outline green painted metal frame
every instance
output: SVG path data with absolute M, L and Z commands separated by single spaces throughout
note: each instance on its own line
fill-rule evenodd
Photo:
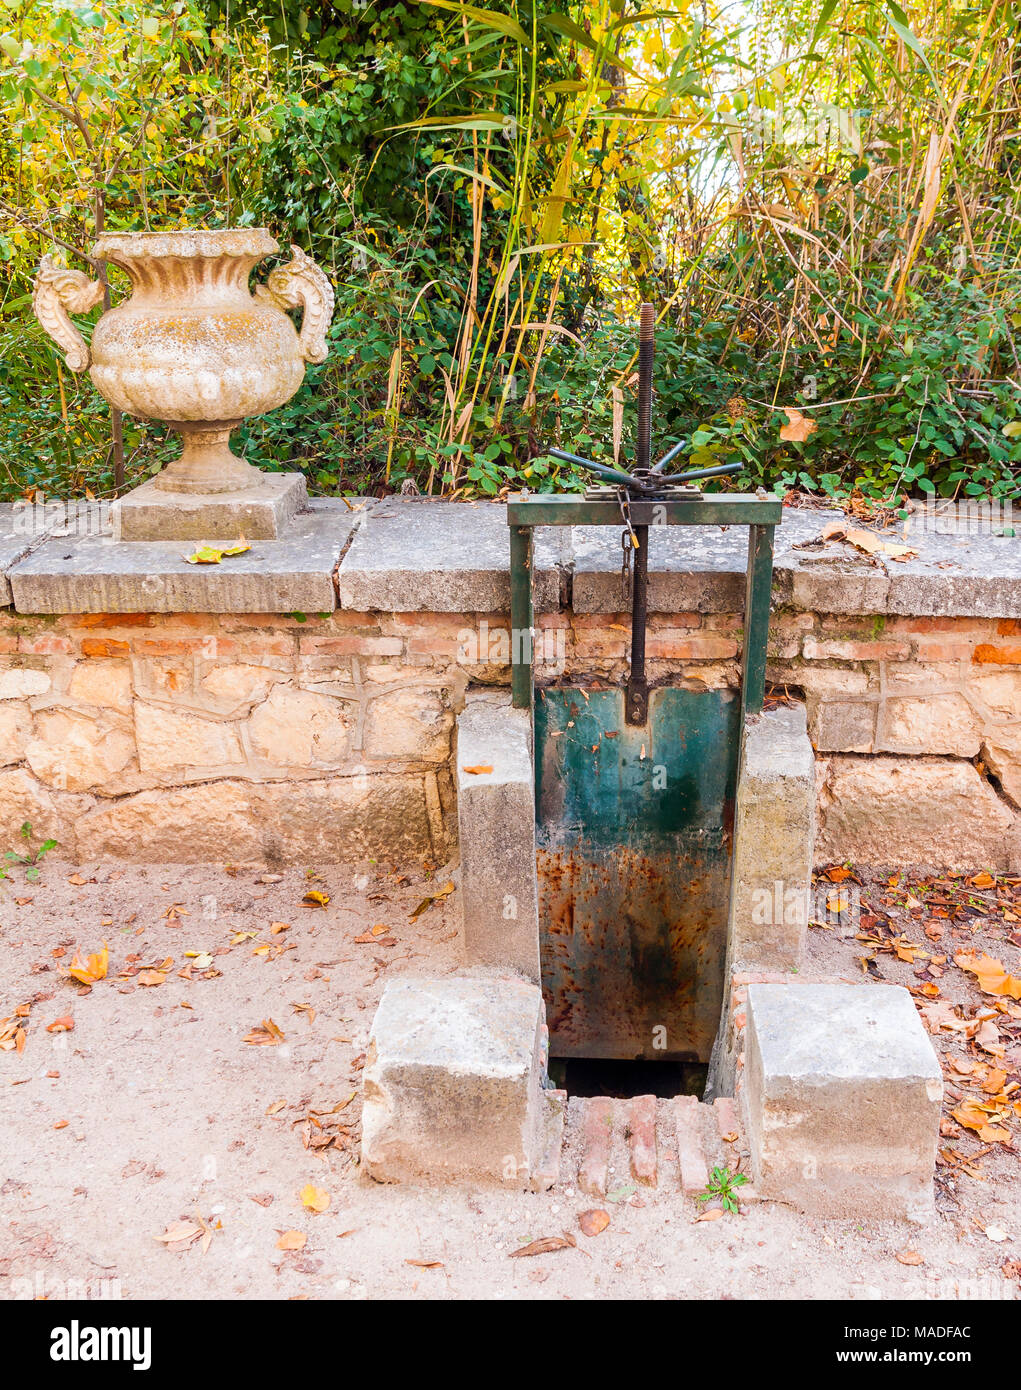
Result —
M 740 494 L 716 495 L 668 500 L 631 501 L 629 509 L 632 525 L 749 526 L 741 694 L 743 716 L 760 712 L 763 702 L 772 576 L 774 527 L 782 521 L 780 500 Z M 569 495 L 536 495 L 508 499 L 507 518 L 510 531 L 510 561 L 512 652 L 512 702 L 515 708 L 531 709 L 533 700 L 532 636 L 534 627 L 533 578 L 533 529 L 538 526 L 566 526 L 621 525 L 620 509 L 614 500 L 592 500 Z

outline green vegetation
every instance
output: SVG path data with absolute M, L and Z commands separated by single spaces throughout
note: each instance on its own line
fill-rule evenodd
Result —
M 737 1189 L 748 1182 L 747 1176 L 739 1172 L 734 1172 L 724 1167 L 713 1167 L 706 1190 L 696 1196 L 696 1201 L 703 1202 L 719 1199 L 723 1209 L 735 1214 L 738 1212 L 738 1204 Z
M 23 867 L 26 881 L 36 881 L 39 877 L 39 867 L 48 852 L 57 847 L 56 839 L 46 839 L 33 848 L 31 844 L 33 831 L 30 822 L 24 822 L 19 831 L 25 847 L 23 852 L 9 850 L 4 853 L 5 865 L 0 865 L 0 880 L 9 877 L 12 867 L 15 865 Z
M 551 0 L 505 0 L 492 10 L 446 1 L 337 0 L 315 11 L 256 0 L 116 3 L 112 0 L 0 0 L 0 448 L 0 499 L 32 492 L 103 496 L 156 470 L 175 446 L 158 426 L 112 416 L 89 382 L 73 380 L 29 313 L 32 270 L 45 250 L 84 266 L 97 229 L 260 224 L 313 252 L 338 289 L 330 357 L 283 409 L 248 424 L 238 437 L 250 458 L 268 468 L 302 467 L 319 493 L 384 491 L 411 480 L 436 494 L 494 496 L 510 485 L 577 487 L 579 480 L 544 453 L 553 443 L 609 459 L 616 439 L 626 459 L 633 422 L 635 313 L 642 298 L 658 305 L 656 427 L 664 442 L 686 437 L 691 466 L 737 460 L 745 466 L 730 486 L 810 489 L 840 499 L 855 490 L 891 504 L 905 495 L 1018 497 L 1021 454 L 1021 0 L 924 0 L 905 11 L 892 0 L 797 0 L 790 6 L 701 3 L 660 10 L 624 0 L 555 7 Z

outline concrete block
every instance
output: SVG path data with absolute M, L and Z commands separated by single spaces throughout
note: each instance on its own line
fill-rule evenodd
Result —
M 123 541 L 198 540 L 276 539 L 286 535 L 288 524 L 295 515 L 308 507 L 308 496 L 304 474 L 293 473 L 265 474 L 257 485 L 234 492 L 217 494 L 178 493 L 158 487 L 158 479 L 151 479 L 137 487 L 113 504 L 111 514 L 115 536 Z
M 932 1187 L 942 1096 L 940 1065 L 908 992 L 901 987 L 845 984 L 752 984 L 748 990 L 745 1078 L 742 1095 L 754 1186 L 760 1196 L 781 1200 L 803 1211 L 825 1216 L 925 1219 L 932 1209 Z
M 45 539 L 29 554 L 9 568 L 9 578 L 17 610 L 25 613 L 212 612 L 332 612 L 336 606 L 333 574 L 353 530 L 363 513 L 352 511 L 340 501 L 315 501 L 289 525 L 285 539 L 254 542 L 249 551 L 214 564 L 189 564 L 186 557 L 193 553 L 199 541 L 119 541 L 103 536 Z
M 471 696 L 458 720 L 456 771 L 465 956 L 467 963 L 513 969 L 536 982 L 540 980 L 537 870 L 535 847 L 535 800 L 530 711 L 512 709 L 509 695 L 502 692 Z M 469 768 L 492 768 L 487 772 L 469 772 Z
M 804 706 L 767 710 L 747 723 L 735 814 L 734 856 L 729 937 L 729 970 L 782 970 L 799 966 L 806 932 L 814 850 L 816 794 L 813 751 L 807 735 Z
M 425 1179 L 491 1180 L 512 1187 L 527 1188 L 546 1162 L 548 1108 L 541 1085 L 544 1008 L 540 988 L 515 977 L 455 977 L 441 978 L 398 978 L 386 984 L 371 1030 L 363 1081 L 362 1164 L 371 1177 L 385 1182 Z
M 12 591 L 7 575 L 8 570 L 14 563 L 22 558 L 37 538 L 23 530 L 15 530 L 17 514 L 13 504 L 0 504 L 0 606 L 9 605 L 12 601 Z
M 510 537 L 503 503 L 457 503 L 389 497 L 379 504 L 355 537 L 338 573 L 340 607 L 357 611 L 489 613 L 510 611 L 509 555 Z M 535 606 L 540 613 L 559 609 L 561 573 L 567 569 L 568 527 L 537 528 L 533 569 Z

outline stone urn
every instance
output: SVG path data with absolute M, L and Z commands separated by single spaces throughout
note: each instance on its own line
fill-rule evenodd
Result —
M 107 233 L 98 239 L 91 258 L 124 269 L 132 284 L 131 296 L 104 313 L 94 327 L 89 347 L 69 316 L 89 311 L 103 300 L 103 285 L 44 256 L 34 281 L 33 306 L 40 323 L 63 350 L 68 368 L 77 373 L 88 368 L 94 385 L 111 405 L 135 417 L 166 422 L 183 437 L 183 452 L 157 475 L 118 503 L 122 538 L 141 539 L 276 535 L 280 526 L 308 501 L 302 474 L 265 474 L 232 452 L 228 437 L 244 418 L 269 412 L 292 398 L 302 382 L 306 362 L 321 363 L 327 356 L 326 332 L 333 312 L 334 294 L 325 273 L 298 248 L 251 293 L 248 279 L 254 266 L 281 247 L 264 228 L 197 231 Z M 302 309 L 300 333 L 285 310 Z

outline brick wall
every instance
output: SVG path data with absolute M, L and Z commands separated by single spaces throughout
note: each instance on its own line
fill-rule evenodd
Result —
M 61 851 L 83 860 L 108 855 L 144 860 L 273 857 L 300 861 L 355 856 L 443 860 L 453 848 L 452 753 L 454 722 L 468 684 L 509 684 L 508 619 L 496 614 L 335 612 L 324 616 L 153 614 L 31 616 L 0 609 L 0 839 L 12 844 L 24 819 L 61 842 Z M 1021 821 L 1021 625 L 1014 619 L 845 617 L 781 609 L 772 617 L 768 679 L 806 701 L 819 781 L 819 859 L 1018 868 Z M 652 614 L 648 646 L 650 679 L 718 686 L 737 684 L 743 627 L 739 614 Z M 538 673 L 542 679 L 620 681 L 626 669 L 629 615 L 563 613 L 541 616 Z

